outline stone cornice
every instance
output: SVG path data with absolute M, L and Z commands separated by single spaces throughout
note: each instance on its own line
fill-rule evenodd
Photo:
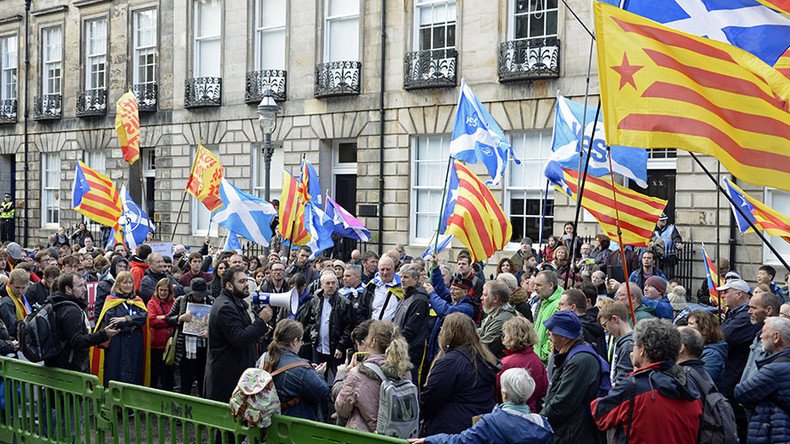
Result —
M 37 17 L 63 12 L 68 11 L 68 5 L 59 5 L 54 7 L 46 8 L 42 9 L 31 12 L 32 16 Z

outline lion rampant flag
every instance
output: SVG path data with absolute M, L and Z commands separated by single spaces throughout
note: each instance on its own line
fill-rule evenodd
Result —
M 130 91 L 121 96 L 116 103 L 116 114 L 115 123 L 116 131 L 120 147 L 123 153 L 124 160 L 131 165 L 140 158 L 140 127 L 138 109 L 138 102 L 133 93 Z
M 220 196 L 220 186 L 223 176 L 223 166 L 217 157 L 202 145 L 199 142 L 196 152 L 194 161 L 186 187 L 186 191 L 202 202 L 205 207 L 210 211 L 214 211 L 223 205 Z

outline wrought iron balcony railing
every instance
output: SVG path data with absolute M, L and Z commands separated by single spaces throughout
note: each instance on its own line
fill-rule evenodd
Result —
M 33 114 L 34 120 L 56 120 L 61 118 L 62 114 L 62 94 L 47 94 L 34 97 L 34 112 Z
M 315 68 L 315 77 L 314 96 L 317 98 L 324 98 L 360 94 L 361 88 L 361 62 L 355 61 L 337 61 L 318 64 Z
M 0 124 L 4 124 L 15 123 L 17 122 L 18 99 L 4 99 L 0 101 Z
M 425 88 L 453 87 L 457 85 L 457 51 L 453 48 L 447 48 L 445 49 L 416 51 L 407 53 L 404 58 L 404 89 L 409 90 Z
M 222 98 L 222 78 L 216 77 L 199 77 L 185 80 L 185 100 L 184 104 L 185 108 L 213 107 L 217 107 L 221 106 Z
M 498 73 L 500 82 L 553 78 L 560 77 L 560 40 L 555 37 L 508 41 L 500 44 L 498 62 Z
M 79 117 L 94 117 L 106 115 L 107 107 L 107 90 L 103 88 L 97 89 L 82 91 L 78 93 L 77 100 L 76 115 Z
M 275 101 L 284 101 L 286 98 L 287 76 L 287 70 L 268 69 L 266 70 L 248 72 L 246 75 L 246 85 L 245 102 L 249 104 L 253 103 L 257 103 L 261 101 L 266 90 L 271 89 L 274 95 Z
M 155 83 L 146 83 L 144 84 L 136 84 L 132 86 L 132 90 L 138 101 L 138 108 L 139 112 L 157 112 L 158 94 L 158 85 Z

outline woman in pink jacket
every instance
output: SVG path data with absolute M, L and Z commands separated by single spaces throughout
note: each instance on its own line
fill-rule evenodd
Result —
M 336 379 L 341 381 L 342 387 L 335 401 L 339 424 L 345 423 L 345 427 L 368 432 L 376 431 L 379 402 L 379 391 L 381 383 L 373 371 L 353 358 L 350 363 L 339 366 Z M 374 321 L 370 324 L 367 338 L 359 344 L 360 352 L 369 352 L 366 362 L 377 364 L 388 378 L 409 378 L 411 365 L 408 353 L 408 344 L 400 333 L 396 324 L 386 321 Z
M 503 344 L 506 348 L 505 352 L 506 356 L 501 361 L 502 367 L 496 377 L 497 400 L 501 402 L 501 388 L 500 379 L 505 370 L 512 368 L 523 368 L 527 370 L 535 381 L 535 390 L 526 403 L 532 412 L 540 411 L 540 406 L 547 392 L 548 386 L 547 370 L 538 355 L 534 352 L 533 347 L 538 339 L 533 324 L 523 317 L 518 316 L 510 319 L 503 324 Z

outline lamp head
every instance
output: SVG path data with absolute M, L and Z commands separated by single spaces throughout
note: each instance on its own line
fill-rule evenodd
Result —
M 276 126 L 276 118 L 279 111 L 279 107 L 275 102 L 273 93 L 271 89 L 267 89 L 264 93 L 263 98 L 257 108 L 257 111 L 259 115 L 259 124 L 264 134 L 271 134 L 274 130 Z

